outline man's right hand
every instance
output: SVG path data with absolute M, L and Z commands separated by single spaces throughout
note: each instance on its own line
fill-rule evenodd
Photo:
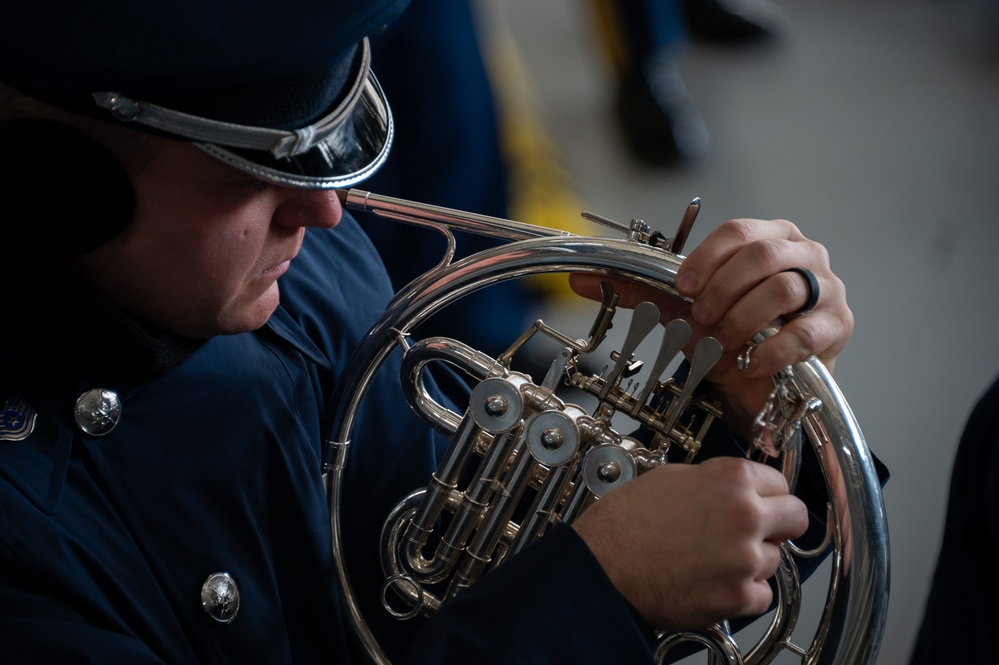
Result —
M 806 506 L 790 493 L 785 479 L 776 469 L 740 458 L 717 457 L 695 465 L 671 464 L 656 468 L 611 491 L 588 508 L 574 525 L 621 594 L 656 628 L 674 630 L 698 629 L 725 619 L 766 613 L 774 598 L 768 582 L 780 562 L 779 542 L 801 536 L 809 524 Z

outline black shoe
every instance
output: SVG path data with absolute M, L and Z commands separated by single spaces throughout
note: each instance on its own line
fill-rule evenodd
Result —
M 791 21 L 782 10 L 767 0 L 682 0 L 682 7 L 687 27 L 692 37 L 706 41 L 718 43 L 741 44 L 774 41 L 785 38 L 791 31 Z
M 615 112 L 627 147 L 633 156 L 645 164 L 659 167 L 680 164 L 698 159 L 706 152 L 709 144 L 707 128 L 672 59 L 658 58 L 640 71 L 630 73 L 619 81 Z

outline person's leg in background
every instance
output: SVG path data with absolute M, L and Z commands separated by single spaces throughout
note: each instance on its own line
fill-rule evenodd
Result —
M 679 64 L 693 39 L 719 44 L 741 45 L 774 41 L 788 32 L 789 22 L 783 12 L 766 0 L 591 0 L 593 19 L 614 80 L 614 113 L 624 142 L 631 155 L 643 164 L 659 167 L 687 164 L 703 156 L 710 146 L 708 129 L 679 71 Z

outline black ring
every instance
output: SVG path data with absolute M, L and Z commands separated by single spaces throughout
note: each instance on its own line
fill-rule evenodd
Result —
M 820 291 L 819 285 L 816 277 L 811 271 L 805 268 L 796 267 L 785 270 L 785 272 L 796 272 L 805 278 L 809 292 L 809 296 L 804 305 L 792 314 L 798 314 L 806 312 L 815 307 L 819 299 Z

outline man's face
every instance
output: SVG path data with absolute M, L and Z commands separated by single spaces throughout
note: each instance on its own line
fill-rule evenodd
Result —
M 307 226 L 332 228 L 339 222 L 342 212 L 335 192 L 290 189 L 271 185 L 228 166 L 186 142 L 154 138 L 155 157 L 131 176 L 136 192 L 136 214 L 126 231 L 95 251 L 79 257 L 77 265 L 88 278 L 123 309 L 139 319 L 189 337 L 199 338 L 247 331 L 262 327 L 279 303 L 278 281 L 300 249 Z

